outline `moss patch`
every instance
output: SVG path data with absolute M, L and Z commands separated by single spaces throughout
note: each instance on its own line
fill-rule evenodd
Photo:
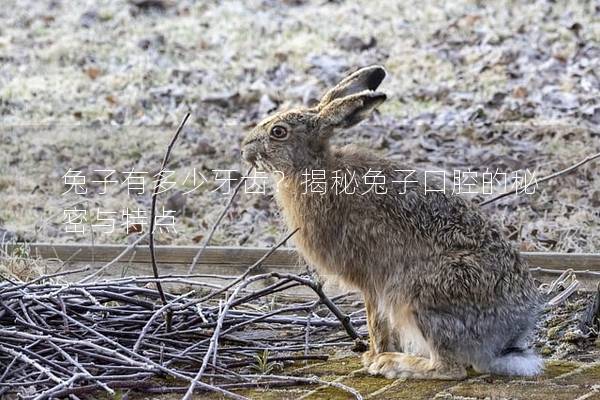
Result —
M 366 395 L 377 391 L 395 382 L 382 376 L 374 376 L 363 374 L 359 374 L 359 375 L 348 378 L 342 381 L 342 383 L 355 389 L 359 391 L 362 395 Z
M 455 381 L 403 380 L 399 380 L 386 390 L 371 399 L 376 400 L 423 400 L 432 398 L 439 392 L 455 385 L 459 382 Z
M 580 366 L 580 364 L 574 362 L 564 361 L 556 360 L 558 361 L 546 361 L 543 373 L 538 379 L 540 380 L 551 379 L 574 370 Z
M 360 374 L 356 376 L 350 377 L 339 382 L 354 389 L 361 393 L 364 396 L 375 392 L 391 384 L 393 381 L 382 377 L 372 376 Z M 321 399 L 350 399 L 354 398 L 351 394 L 339 388 L 329 386 L 320 388 L 307 398 L 312 400 Z
M 335 375 L 340 376 L 347 375 L 359 369 L 363 368 L 360 357 L 353 356 L 337 359 L 333 359 L 325 363 L 318 364 L 310 367 L 297 370 L 294 373 L 300 376 L 313 375 L 321 377 L 327 375 Z
M 300 397 L 307 392 L 306 386 L 304 390 L 296 388 L 290 389 L 254 389 L 235 392 L 241 395 L 247 397 L 251 399 L 270 400 L 295 399 Z M 199 400 L 203 397 L 198 397 Z
M 569 376 L 560 379 L 556 381 L 558 383 L 572 385 L 583 385 L 587 386 L 598 385 L 600 384 L 600 365 L 597 365 L 591 368 L 590 368 Z
M 495 399 L 502 399 L 506 398 L 515 399 L 540 400 L 546 400 L 550 399 L 557 400 L 572 400 L 586 393 L 588 389 L 575 386 L 560 386 L 552 384 L 542 384 L 538 383 L 534 384 L 510 383 L 493 384 L 478 382 L 466 382 L 448 390 L 451 395 L 480 399 L 488 398 Z

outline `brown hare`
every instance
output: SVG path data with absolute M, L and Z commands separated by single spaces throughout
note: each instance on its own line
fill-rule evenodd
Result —
M 430 189 L 443 187 L 443 180 L 434 181 L 424 173 L 411 174 L 409 166 L 385 159 L 352 145 L 339 148 L 330 145 L 329 139 L 337 131 L 357 124 L 386 99 L 386 95 L 376 90 L 387 73 L 381 66 L 370 66 L 353 73 L 327 92 L 317 106 L 281 112 L 263 120 L 244 139 L 242 151 L 244 160 L 269 172 L 277 172 L 278 189 L 277 198 L 290 229 L 301 228 L 294 238 L 299 251 L 320 273 L 335 276 L 344 283 L 361 291 L 365 300 L 370 340 L 369 349 L 363 356 L 363 363 L 371 374 L 381 374 L 389 378 L 404 377 L 439 379 L 463 379 L 469 366 L 480 372 L 528 376 L 540 373 L 542 361 L 528 346 L 528 339 L 536 320 L 540 299 L 526 264 L 518 252 L 502 235 L 498 226 L 462 197 Z M 354 193 L 332 189 L 340 180 L 353 182 Z M 309 184 L 316 183 L 315 176 L 331 189 L 324 192 L 307 190 Z M 366 175 L 377 171 L 380 186 L 367 185 Z

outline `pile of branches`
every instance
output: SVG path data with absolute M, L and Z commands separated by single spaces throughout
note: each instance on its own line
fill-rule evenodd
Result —
M 357 391 L 340 383 L 322 381 L 314 377 L 299 377 L 273 374 L 275 365 L 289 361 L 326 359 L 323 349 L 329 346 L 353 346 L 359 352 L 367 349 L 355 328 L 366 324 L 364 308 L 345 315 L 336 304 L 348 298 L 348 293 L 331 299 L 325 295 L 318 280 L 306 275 L 271 273 L 252 275 L 264 261 L 299 230 L 293 231 L 238 277 L 194 274 L 194 268 L 244 182 L 242 177 L 194 259 L 187 275 L 161 275 L 155 258 L 154 237 L 157 198 L 164 170 L 175 142 L 189 117 L 189 112 L 182 121 L 167 148 L 153 193 L 149 231 L 141 236 L 116 258 L 79 281 L 69 283 L 57 281 L 66 275 L 84 272 L 90 268 L 44 275 L 28 282 L 21 282 L 5 277 L 0 283 L 0 397 L 17 396 L 28 399 L 73 398 L 87 397 L 100 389 L 113 396 L 116 389 L 157 394 L 184 393 L 183 399 L 190 399 L 195 392 L 216 392 L 230 398 L 245 399 L 230 390 L 238 388 L 308 384 L 335 386 L 361 399 Z M 98 280 L 102 274 L 148 237 L 153 276 Z M 162 288 L 169 284 L 183 284 L 191 289 L 181 295 L 170 294 Z M 301 302 L 297 295 L 298 285 L 310 288 L 318 296 Z M 288 303 L 274 300 L 284 298 L 284 292 L 290 288 L 297 292 Z
M 100 389 L 112 395 L 117 389 L 151 393 L 181 393 L 188 399 L 194 393 L 212 391 L 233 398 L 244 398 L 230 391 L 236 388 L 309 384 L 327 384 L 339 387 L 360 398 L 357 392 L 340 384 L 323 382 L 315 378 L 278 375 L 274 367 L 289 361 L 326 359 L 325 347 L 353 345 L 358 337 L 354 327 L 365 325 L 364 309 L 345 315 L 335 304 L 351 301 L 347 294 L 330 299 L 323 294 L 320 284 L 308 275 L 267 273 L 234 277 L 204 275 L 127 277 L 93 282 L 83 279 L 75 283 L 59 283 L 56 275 L 43 276 L 26 284 L 5 280 L 0 286 L 0 398 L 20 397 L 31 399 L 66 398 L 87 398 Z M 165 293 L 167 304 L 161 304 L 157 284 L 182 284 L 190 290 L 180 295 Z M 299 286 L 309 287 L 318 295 L 301 301 L 285 295 L 285 291 Z

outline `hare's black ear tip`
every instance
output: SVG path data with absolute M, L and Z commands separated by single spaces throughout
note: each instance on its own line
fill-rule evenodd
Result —
M 372 67 L 372 70 L 368 77 L 367 86 L 369 90 L 376 90 L 387 75 L 386 70 L 382 66 L 376 65 Z
M 371 101 L 375 104 L 374 107 L 375 107 L 380 104 L 387 100 L 387 96 L 385 93 L 379 92 L 373 92 L 373 93 L 371 96 Z

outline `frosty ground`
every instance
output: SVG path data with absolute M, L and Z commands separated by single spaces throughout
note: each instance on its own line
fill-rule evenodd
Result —
M 147 188 L 158 169 L 167 141 L 188 109 L 193 115 L 175 149 L 170 166 L 178 184 L 161 198 L 178 213 L 176 232 L 158 237 L 161 243 L 186 244 L 200 242 L 228 196 L 215 190 L 214 169 L 245 171 L 238 154 L 244 132 L 271 111 L 314 102 L 326 88 L 357 67 L 377 63 L 389 70 L 382 87 L 390 98 L 369 121 L 335 138 L 335 144 L 358 143 L 405 162 L 409 168 L 508 172 L 529 169 L 539 177 L 574 163 L 588 154 L 600 151 L 599 55 L 600 19 L 596 2 L 503 1 L 487 4 L 472 1 L 424 2 L 419 7 L 403 2 L 297 1 L 201 2 L 139 2 L 115 1 L 8 1 L 0 12 L 0 166 L 0 190 L 3 206 L 0 210 L 0 228 L 23 239 L 58 242 L 91 241 L 90 228 L 83 234 L 65 233 L 64 209 L 87 209 L 90 225 L 97 209 L 121 214 L 124 207 L 148 209 L 149 189 L 141 196 L 128 195 L 123 185 L 115 185 L 103 196 L 92 186 L 84 197 L 65 192 L 63 175 L 70 169 L 82 171 L 88 182 L 102 178 L 97 169 L 148 171 Z M 598 248 L 600 188 L 596 162 L 574 173 L 538 187 L 535 195 L 514 197 L 486 209 L 503 224 L 506 234 L 524 250 L 591 251 Z M 271 195 L 241 195 L 211 244 L 262 245 L 274 243 L 284 229 Z M 122 227 L 111 234 L 95 234 L 94 242 L 124 243 L 126 234 Z M 210 181 L 189 195 L 177 194 L 193 188 L 189 175 L 195 169 Z

